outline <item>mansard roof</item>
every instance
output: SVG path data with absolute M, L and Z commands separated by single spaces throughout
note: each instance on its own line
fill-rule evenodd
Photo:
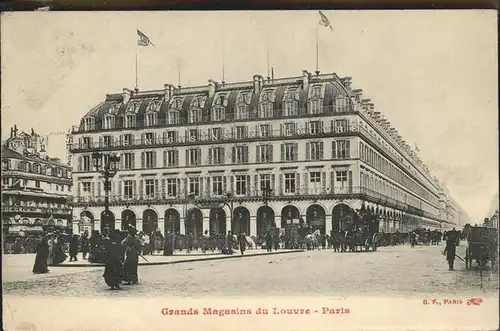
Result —
M 324 97 L 323 101 L 325 106 L 331 106 L 335 97 L 339 95 L 346 96 L 353 96 L 350 88 L 344 86 L 340 78 L 335 74 L 320 75 L 316 76 L 307 73 L 307 83 L 304 87 L 304 77 L 296 77 L 265 80 L 260 76 L 260 91 L 255 91 L 255 81 L 220 84 L 214 82 L 215 88 L 210 94 L 210 86 L 182 87 L 175 88 L 171 85 L 165 85 L 165 90 L 145 91 L 130 91 L 130 96 L 127 101 L 123 94 L 108 94 L 105 100 L 90 110 L 83 118 L 92 117 L 100 122 L 104 116 L 109 114 L 119 116 L 132 112 L 139 116 L 143 116 L 148 110 L 151 104 L 157 103 L 160 107 L 153 107 L 159 114 L 159 118 L 165 118 L 167 112 L 172 109 L 172 100 L 182 98 L 181 116 L 185 116 L 191 108 L 191 102 L 193 98 L 202 96 L 206 97 L 205 103 L 202 109 L 204 116 L 209 116 L 209 110 L 214 106 L 218 95 L 224 94 L 227 99 L 226 110 L 232 114 L 236 108 L 238 95 L 242 92 L 248 92 L 252 94 L 251 101 L 249 107 L 253 109 L 258 106 L 261 93 L 270 89 L 274 92 L 274 109 L 281 109 L 288 88 L 297 88 L 299 93 L 299 104 L 302 108 L 307 100 L 310 88 L 318 84 L 324 86 Z M 167 99 L 167 86 L 172 86 L 170 99 Z

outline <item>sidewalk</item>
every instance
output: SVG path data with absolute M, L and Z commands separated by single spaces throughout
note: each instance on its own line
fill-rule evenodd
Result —
M 139 265 L 143 266 L 177 264 L 181 263 L 216 260 L 263 256 L 302 252 L 302 250 L 283 249 L 270 252 L 260 249 L 246 250 L 243 256 L 238 250 L 232 255 L 227 255 L 220 253 L 214 253 L 208 252 L 204 254 L 199 251 L 196 251 L 192 253 L 180 252 L 175 252 L 173 256 L 164 256 L 160 254 L 150 255 L 144 256 L 146 260 L 139 258 Z M 69 257 L 66 261 L 59 265 L 51 266 L 52 267 L 99 267 L 104 266 L 104 263 L 90 263 L 86 260 L 81 260 L 81 254 L 79 254 L 77 262 L 69 262 Z

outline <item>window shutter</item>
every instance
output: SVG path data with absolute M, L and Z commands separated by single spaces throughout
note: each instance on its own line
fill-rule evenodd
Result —
M 260 137 L 259 129 L 259 125 L 255 125 L 255 137 Z
M 258 145 L 256 147 L 256 162 L 259 163 L 261 162 L 260 155 L 260 150 L 262 147 Z
M 144 182 L 145 181 L 141 180 L 139 182 L 139 199 L 143 199 L 144 191 Z
M 169 143 L 168 142 L 168 135 L 166 131 L 164 131 L 163 134 L 163 144 Z
M 234 192 L 235 190 L 235 176 L 230 176 L 230 192 Z
M 227 187 L 227 177 L 225 176 L 222 177 L 223 185 L 223 190 L 224 192 L 228 192 Z
M 247 138 L 248 136 L 248 127 L 246 126 L 244 126 L 244 138 Z
M 311 159 L 310 150 L 310 144 L 308 141 L 306 144 L 306 160 L 310 160 Z
M 212 163 L 212 150 L 214 149 L 210 148 L 209 147 L 208 154 L 208 164 L 211 165 Z
M 167 160 L 167 151 L 164 151 L 163 154 L 163 167 L 166 168 L 167 168 L 167 163 L 168 165 Z
M 188 192 L 188 179 L 186 178 L 183 179 L 184 185 L 184 195 L 187 196 Z
M 185 154 L 186 158 L 186 163 L 185 165 L 186 167 L 189 166 L 189 154 L 190 150 L 188 149 L 186 149 L 186 156 Z
M 104 145 L 104 141 L 103 136 L 99 136 L 99 147 L 103 147 Z
M 259 184 L 258 177 L 258 175 L 254 175 L 254 181 L 253 185 L 254 195 L 258 195 L 261 194 L 261 188 Z
M 324 147 L 324 142 L 322 141 L 320 142 L 319 143 L 319 147 L 320 151 L 319 152 L 319 156 L 321 160 L 324 158 L 324 150 L 323 145 Z
M 91 185 L 91 196 L 95 196 L 95 184 L 92 180 Z
M 201 155 L 201 149 L 197 149 L 197 165 L 201 165 L 202 164 Z
M 334 121 L 335 120 L 331 120 L 331 126 L 330 130 L 331 128 L 330 132 L 333 133 L 335 132 Z
M 134 180 L 132 182 L 132 193 L 135 198 L 137 195 L 137 182 L 138 181 Z
M 208 130 L 208 136 L 207 140 L 210 141 L 212 140 L 213 134 L 213 130 L 214 129 L 210 128 Z
M 158 179 L 155 179 L 154 183 L 155 187 L 155 198 L 158 198 L 159 196 L 159 183 Z
M 206 177 L 206 195 L 208 196 L 212 195 L 210 193 L 210 186 L 211 188 L 210 182 L 211 178 L 210 177 Z
M 345 142 L 346 153 L 346 157 L 349 158 L 350 158 L 350 142 L 351 141 L 347 140 Z
M 308 185 L 309 187 L 309 179 L 308 181 L 309 172 L 304 172 L 303 175 L 304 186 L 305 194 L 309 194 Z
M 334 141 L 336 140 L 332 141 L 332 158 L 335 159 L 337 158 L 337 152 L 336 145 L 336 141 Z
M 323 189 L 323 193 L 324 193 L 326 186 L 326 172 L 322 172 L 321 175 L 321 184 Z
M 82 148 L 83 142 L 82 138 L 78 138 L 78 147 L 81 148 Z
M 97 196 L 100 197 L 101 197 L 101 186 L 102 182 L 100 181 L 96 184 L 98 184 L 97 187 Z
M 352 193 L 352 171 L 348 171 L 348 181 L 349 193 Z
M 134 169 L 135 169 L 135 156 L 136 158 L 135 152 L 130 153 L 131 155 L 131 168 Z
M 166 185 L 166 179 L 162 179 L 161 182 L 161 192 L 163 197 L 166 197 L 167 196 Z
M 335 180 L 334 171 L 331 171 L 330 174 L 331 178 L 330 176 L 330 193 L 334 193 Z
M 293 146 L 293 160 L 296 161 L 298 160 L 298 143 L 294 143 Z
M 153 168 L 156 168 L 157 162 L 156 164 L 157 157 L 157 153 L 156 151 L 152 151 L 152 158 L 153 164 Z
M 248 146 L 244 146 L 244 157 L 245 163 L 248 163 L 249 161 L 249 148 Z
M 121 178 L 118 182 L 118 190 L 117 195 L 120 200 L 121 200 L 122 196 L 122 191 L 123 181 Z
M 199 188 L 200 196 L 202 196 L 204 192 L 204 183 L 205 179 L 204 177 L 200 177 L 199 180 Z
M 202 130 L 200 129 L 198 129 L 198 141 L 201 141 L 202 139 Z
M 185 142 L 189 142 L 189 131 L 187 128 L 185 131 Z
M 305 124 L 305 130 L 304 134 L 306 135 L 310 135 L 311 134 L 310 129 L 310 124 L 311 123 L 307 122 Z
M 174 166 L 179 166 L 179 152 L 180 151 L 176 150 L 174 152 Z
M 274 145 L 272 144 L 270 144 L 268 148 L 269 154 L 269 161 L 272 162 L 273 162 L 273 155 Z
M 271 188 L 273 191 L 274 192 L 276 191 L 275 182 L 275 174 L 272 174 L 271 177 Z
M 225 148 L 221 148 L 221 158 L 222 164 L 225 164 L 226 159 L 224 158 L 226 158 L 225 153 Z
M 285 160 L 285 144 L 281 144 L 281 161 L 284 162 Z
M 236 162 L 236 148 L 234 145 L 232 148 L 232 163 L 235 164 Z
M 83 158 L 84 157 L 80 156 L 78 158 L 78 171 L 81 172 L 83 167 Z
M 144 145 L 145 143 L 145 133 L 142 133 L 141 136 L 141 144 Z
M 319 121 L 320 133 L 321 134 L 323 134 L 323 129 L 324 125 L 323 127 L 323 121 Z
M 145 167 L 145 152 L 141 152 L 141 168 L 144 169 Z
M 77 189 L 76 196 L 79 197 L 81 196 L 81 183 L 77 183 Z
M 280 124 L 280 136 L 283 136 L 284 134 L 284 124 Z
M 282 195 L 284 190 L 284 174 L 279 174 L 279 194 Z
M 246 195 L 249 196 L 251 195 L 251 188 L 250 175 L 247 175 L 246 178 Z
M 235 128 L 233 125 L 231 128 L 231 139 L 235 139 Z
M 295 193 L 302 193 L 301 190 L 302 192 L 300 185 L 300 173 L 296 173 L 295 176 L 296 183 L 295 184 L 295 189 L 296 187 Z

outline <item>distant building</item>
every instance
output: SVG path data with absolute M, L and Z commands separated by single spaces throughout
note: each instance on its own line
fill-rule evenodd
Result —
M 47 157 L 46 152 L 45 139 L 32 130 L 31 133 L 19 132 L 16 125 L 11 130 L 10 138 L 3 143 L 1 152 L 2 174 L 2 222 L 4 234 L 10 233 L 22 235 L 39 232 L 48 227 L 66 229 L 71 223 L 72 216 L 71 205 L 71 193 L 72 183 L 70 167 L 62 163 L 59 159 Z
M 118 173 L 112 180 L 110 197 L 111 227 L 124 228 L 131 224 L 144 231 L 152 230 L 190 232 L 199 236 L 205 230 L 222 234 L 230 230 L 260 236 L 274 223 L 280 228 L 301 220 L 324 233 L 348 228 L 355 210 L 368 209 L 379 216 L 381 232 L 408 231 L 417 227 L 436 228 L 450 228 L 456 225 L 456 209 L 419 157 L 359 89 L 351 89 L 351 77 L 340 78 L 335 74 L 311 74 L 304 70 L 302 76 L 267 80 L 257 74 L 248 82 L 219 83 L 211 81 L 205 86 L 179 88 L 166 84 L 164 89 L 149 91 L 132 91 L 125 89 L 120 94 L 108 94 L 104 100 L 82 117 L 69 140 L 73 166 L 75 219 L 72 230 L 80 231 L 89 225 L 98 230 L 104 229 L 101 218 L 104 207 L 103 177 L 93 167 L 92 153 L 98 151 L 107 155 L 117 152 L 121 157 Z M 274 192 L 267 206 L 263 201 L 264 188 Z M 234 211 L 225 205 L 221 201 L 234 202 Z M 232 194 L 230 201 L 224 198 L 226 191 Z
M 499 217 L 499 212 L 497 209 L 490 218 L 485 218 L 484 223 L 483 221 L 483 226 L 490 227 L 498 229 L 499 227 L 498 221 Z

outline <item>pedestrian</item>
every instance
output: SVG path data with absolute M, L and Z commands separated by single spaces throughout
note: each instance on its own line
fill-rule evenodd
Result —
M 210 247 L 210 237 L 208 229 L 207 231 L 206 229 L 203 235 L 202 248 L 202 252 L 205 253 Z
M 231 231 L 228 231 L 228 233 L 226 237 L 226 250 L 227 248 L 226 254 L 230 254 L 229 255 L 233 254 L 232 245 L 233 247 L 233 237 Z
M 125 251 L 125 257 L 123 265 L 123 278 L 127 285 L 132 284 L 138 284 L 138 261 L 141 250 L 141 243 L 140 239 L 136 237 L 137 231 L 132 225 L 129 229 L 129 233 L 127 237 L 122 241 L 122 245 Z
M 456 240 L 455 238 L 451 238 L 446 240 L 446 246 L 443 252 L 443 255 L 446 255 L 446 258 L 448 262 L 449 267 L 449 271 L 453 271 L 454 269 L 454 261 L 456 253 Z
M 121 246 L 116 242 L 110 239 L 110 237 L 105 237 L 103 243 L 105 250 L 105 268 L 103 276 L 107 285 L 112 289 L 110 290 L 116 290 L 120 289 L 121 276 L 122 272 L 121 253 Z
M 82 251 L 83 260 L 85 260 L 87 259 L 87 255 L 89 252 L 90 247 L 88 235 L 88 231 L 84 231 L 84 232 L 80 239 L 81 253 Z
M 269 230 L 266 235 L 265 240 L 267 252 L 271 252 L 272 251 L 273 241 L 273 237 L 270 230 Z
M 241 255 L 243 255 L 246 248 L 248 244 L 245 233 L 240 233 L 238 240 L 238 244 L 240 249 Z
M 47 263 L 49 254 L 49 251 L 48 240 L 46 236 L 43 236 L 40 241 L 37 245 L 36 249 L 36 253 L 35 262 L 33 267 L 32 272 L 36 274 L 46 273 L 49 271 L 47 267 Z
M 167 233 L 165 234 L 163 250 L 163 256 L 172 256 L 174 252 L 175 238 L 174 234 L 170 234 L 167 230 Z
M 76 234 L 74 234 L 71 239 L 70 242 L 69 252 L 70 258 L 69 262 L 75 261 L 76 263 L 77 259 L 78 249 L 79 244 L 78 235 Z
M 410 237 L 411 247 L 412 249 L 415 245 L 419 245 L 417 243 L 417 238 L 416 240 L 417 236 L 416 234 L 413 230 L 410 234 Z

